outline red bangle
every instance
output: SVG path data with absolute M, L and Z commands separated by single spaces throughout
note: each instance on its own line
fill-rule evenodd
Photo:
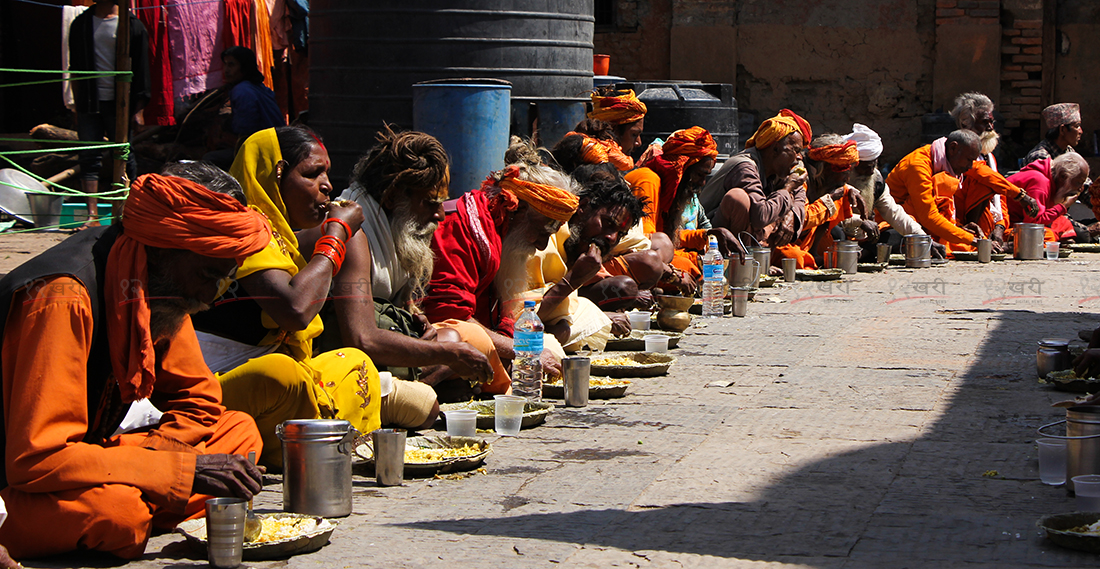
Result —
M 346 251 L 344 243 L 334 236 L 325 236 L 318 240 L 314 250 L 314 256 L 321 255 L 329 259 L 333 264 L 333 277 L 340 271 L 345 257 Z
M 320 238 L 317 243 L 318 246 L 324 245 L 325 246 L 329 246 L 337 250 L 342 258 L 346 253 L 346 247 L 344 242 L 333 236 L 326 235 Z
M 322 231 L 326 231 L 326 226 L 330 223 L 336 223 L 343 227 L 346 232 L 346 239 L 350 239 L 353 234 L 349 225 L 344 221 L 338 218 L 330 218 L 325 219 L 322 224 Z

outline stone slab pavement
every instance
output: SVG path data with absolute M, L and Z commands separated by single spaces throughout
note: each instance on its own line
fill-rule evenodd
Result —
M 365 567 L 791 567 L 825 569 L 895 567 L 1072 567 L 1096 564 L 1095 556 L 1059 548 L 1045 540 L 1034 524 L 1044 514 L 1073 511 L 1073 502 L 1063 489 L 1039 483 L 1035 442 L 1037 427 L 1065 416 L 1050 404 L 1070 397 L 1035 381 L 1035 341 L 1052 336 L 1076 338 L 1078 330 L 1095 327 L 1100 303 L 1100 255 L 1076 254 L 1062 261 L 959 263 L 919 270 L 892 268 L 880 274 L 857 274 L 832 283 L 803 282 L 759 292 L 746 318 L 698 321 L 674 352 L 680 359 L 667 376 L 635 380 L 626 397 L 575 409 L 558 408 L 545 424 L 509 439 L 488 435 L 494 447 L 483 472 L 455 479 L 410 479 L 401 487 L 379 488 L 369 476 L 355 476 L 355 513 L 341 521 L 328 547 L 284 560 L 245 563 L 254 568 Z M 124 564 L 127 568 L 204 566 L 206 561 L 170 532 L 152 537 L 144 559 Z M 119 564 L 110 558 L 83 554 L 28 561 L 27 567 L 101 567 Z M 262 512 L 281 508 L 280 477 L 270 475 L 256 506 Z

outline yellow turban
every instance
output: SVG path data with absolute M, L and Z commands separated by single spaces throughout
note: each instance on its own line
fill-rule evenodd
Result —
M 635 122 L 642 119 L 647 111 L 646 105 L 637 98 L 633 90 L 617 91 L 607 96 L 601 96 L 593 92 L 591 96 L 593 110 L 587 114 L 588 118 L 601 120 L 614 125 L 618 125 Z
M 579 207 L 579 200 L 577 196 L 567 190 L 552 186 L 518 179 L 519 168 L 513 166 L 505 170 L 504 176 L 499 183 L 504 192 L 525 202 L 541 214 L 549 218 L 563 223 L 568 221 Z
M 753 135 L 746 143 L 745 148 L 767 148 L 792 133 L 797 131 L 801 133 L 804 145 L 809 145 L 812 139 L 812 133 L 809 123 L 793 112 L 787 109 L 783 109 L 780 114 L 764 121 Z
M 816 161 L 828 163 L 834 171 L 840 172 L 849 170 L 859 162 L 859 153 L 856 141 L 848 141 L 843 144 L 837 144 L 818 147 L 809 149 L 809 158 Z

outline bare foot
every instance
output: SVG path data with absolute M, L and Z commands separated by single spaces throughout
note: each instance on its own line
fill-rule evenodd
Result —
M 100 221 L 96 220 L 89 220 L 79 227 L 73 230 L 77 232 L 87 229 L 96 227 L 100 227 L 101 225 Z
M 23 569 L 23 566 L 11 558 L 6 548 L 0 545 L 0 569 Z

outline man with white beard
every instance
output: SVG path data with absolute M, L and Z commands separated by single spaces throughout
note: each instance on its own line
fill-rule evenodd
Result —
M 877 213 L 879 219 L 888 223 L 891 228 L 881 232 L 878 241 L 865 243 L 862 259 L 872 261 L 877 255 L 875 243 L 889 243 L 895 251 L 900 249 L 904 235 L 926 233 L 921 227 L 892 197 L 881 173 L 876 166 L 884 148 L 880 136 L 870 128 L 857 122 L 853 126 L 853 132 L 845 135 L 844 140 L 856 142 L 859 155 L 859 162 L 852 170 L 849 184 L 857 189 L 864 203 L 865 211 Z M 942 258 L 943 245 L 933 243 L 934 248 L 938 247 Z
M 519 156 L 527 145 L 517 144 L 505 155 L 506 169 L 490 174 L 480 189 L 467 192 L 455 201 L 432 238 L 432 249 L 435 255 L 434 267 L 421 306 L 432 323 L 469 322 L 483 327 L 492 339 L 499 357 L 507 361 L 514 359 L 512 340 L 515 321 L 522 307 L 522 293 L 528 289 L 527 262 L 536 252 L 546 247 L 550 239 L 574 215 L 579 203 L 572 179 L 564 173 L 539 163 L 537 157 Z M 551 377 L 560 373 L 557 362 L 544 351 L 543 368 Z
M 371 278 L 362 278 L 351 290 L 334 289 L 333 296 L 354 296 L 373 308 L 374 320 L 367 318 L 360 322 L 340 322 L 342 335 L 349 336 L 343 328 L 348 327 L 354 338 L 352 344 L 364 351 L 378 367 L 388 366 L 395 374 L 417 379 L 434 386 L 440 399 L 464 398 L 472 382 L 491 390 L 495 385 L 502 393 L 507 389 L 508 375 L 494 349 L 492 340 L 482 327 L 463 322 L 431 326 L 417 306 L 433 269 L 432 237 L 444 217 L 443 204 L 448 194 L 449 174 L 446 152 L 436 138 L 420 132 L 395 133 L 387 127 L 377 135 L 377 144 L 354 166 L 352 184 L 340 198 L 357 201 L 364 213 L 362 228 L 370 246 L 356 255 L 349 249 L 344 270 L 358 270 Z
M 999 134 L 995 131 L 994 105 L 990 98 L 978 92 L 969 92 L 958 95 L 950 115 L 956 121 L 956 128 L 973 132 L 980 137 L 980 152 L 978 160 L 984 161 L 993 171 L 998 171 L 997 162 L 993 154 L 999 142 Z M 989 199 L 988 210 L 993 222 L 992 230 L 988 236 L 993 242 L 994 250 L 999 251 L 1003 249 L 1004 234 L 1009 218 L 1007 204 L 999 194 L 994 193 Z M 959 225 L 965 225 L 974 219 L 968 219 L 967 213 L 974 218 L 978 213 L 957 211 Z

